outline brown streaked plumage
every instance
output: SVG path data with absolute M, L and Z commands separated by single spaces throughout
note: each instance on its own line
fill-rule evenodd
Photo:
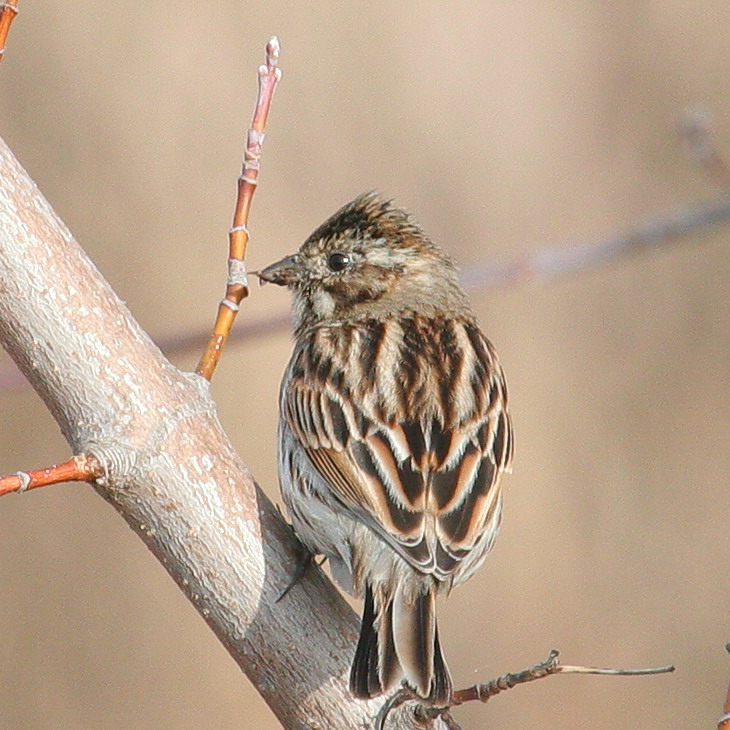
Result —
M 481 564 L 497 533 L 501 511 L 501 474 L 509 468 L 512 455 L 512 435 L 504 378 L 493 347 L 480 331 L 450 258 L 401 210 L 371 192 L 342 208 L 309 237 L 298 253 L 262 270 L 260 278 L 290 287 L 294 296 L 296 346 L 282 382 L 280 398 L 279 467 L 282 492 L 298 536 L 311 551 L 327 555 L 335 576 L 346 589 L 365 599 L 361 635 L 351 673 L 351 689 L 357 697 L 372 697 L 405 683 L 426 701 L 441 707 L 451 700 L 451 680 L 440 649 L 435 612 L 435 595 L 467 579 Z

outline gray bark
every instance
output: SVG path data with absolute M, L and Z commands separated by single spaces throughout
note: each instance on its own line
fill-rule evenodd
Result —
M 259 488 L 222 430 L 205 380 L 175 368 L 146 335 L 67 230 L 4 143 L 0 140 L 0 340 L 54 415 L 73 452 L 93 454 L 105 467 L 106 477 L 94 486 L 119 511 L 189 598 L 286 728 L 369 728 L 381 702 L 352 700 L 347 691 L 347 676 L 357 636 L 358 619 L 322 572 L 313 569 L 281 603 L 275 601 L 290 579 L 299 555 L 291 531 Z M 388 728 L 422 728 L 406 707 L 393 713 Z

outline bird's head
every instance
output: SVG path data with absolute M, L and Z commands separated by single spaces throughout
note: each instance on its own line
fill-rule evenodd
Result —
M 309 236 L 297 253 L 290 255 L 258 272 L 259 280 L 288 287 L 292 291 L 298 329 L 314 325 L 351 322 L 413 312 L 427 316 L 462 314 L 470 307 L 458 281 L 455 266 L 446 253 L 432 242 L 406 212 L 372 191 L 360 196 L 339 210 Z

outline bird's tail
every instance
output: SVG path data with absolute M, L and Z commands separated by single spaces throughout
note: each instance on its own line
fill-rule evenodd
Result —
M 437 706 L 446 706 L 450 703 L 452 690 L 451 679 L 440 647 L 435 608 L 435 592 L 432 588 L 413 597 L 402 587 L 396 588 L 394 594 L 385 596 L 367 585 L 360 636 L 350 676 L 350 688 L 353 695 L 363 699 L 371 698 L 398 687 L 402 680 L 428 703 Z

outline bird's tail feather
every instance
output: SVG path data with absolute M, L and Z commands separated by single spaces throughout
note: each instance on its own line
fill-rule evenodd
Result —
M 370 698 L 397 688 L 402 680 L 427 702 L 437 706 L 447 706 L 451 698 L 451 679 L 440 648 L 435 608 L 435 595 L 433 590 L 421 593 L 415 599 L 402 588 L 397 588 L 394 595 L 383 597 L 367 585 L 360 637 L 350 677 L 351 692 L 358 698 Z

